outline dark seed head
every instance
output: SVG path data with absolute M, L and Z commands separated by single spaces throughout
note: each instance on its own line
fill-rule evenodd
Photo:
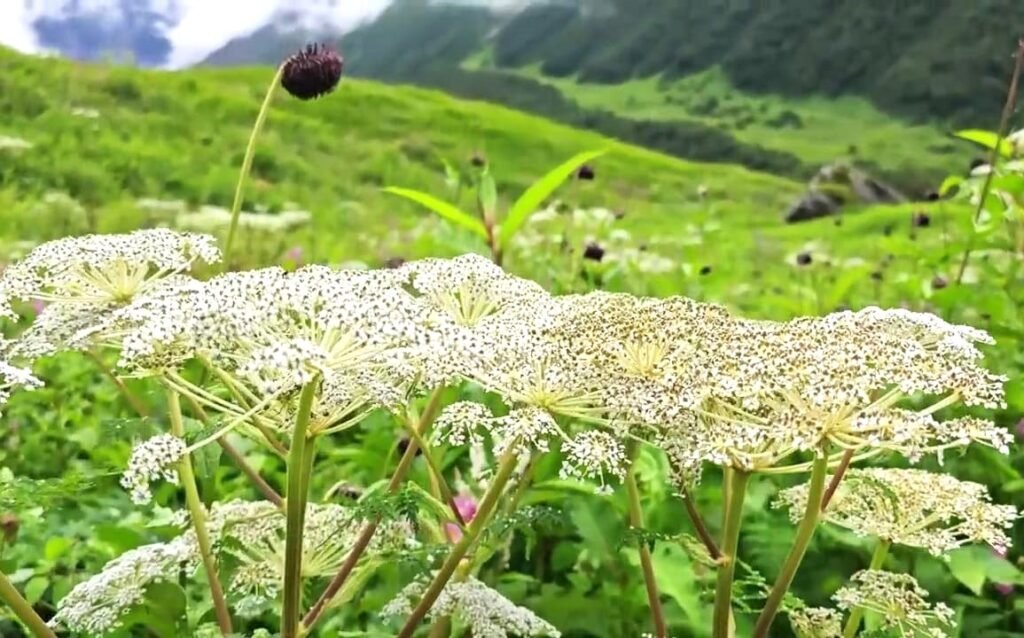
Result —
M 577 171 L 576 176 L 578 180 L 587 181 L 592 181 L 596 178 L 596 173 L 593 167 L 584 163 Z
M 796 263 L 801 266 L 806 266 L 812 264 L 812 255 L 807 252 L 800 252 L 796 257 Z
M 603 258 L 605 254 L 605 250 L 602 246 L 595 242 L 589 242 L 585 247 L 583 254 L 584 259 L 600 262 Z
M 936 201 L 940 199 L 940 194 L 936 190 L 932 190 L 925 193 L 925 201 Z
M 487 165 L 487 160 L 484 154 L 478 151 L 473 153 L 470 159 L 470 163 L 473 167 L 481 168 Z
M 309 45 L 303 50 L 291 56 L 284 62 L 281 79 L 281 86 L 293 96 L 301 100 L 311 100 L 332 92 L 340 81 L 343 69 L 343 60 L 335 50 L 327 45 L 314 43 Z
M 0 516 L 0 535 L 6 544 L 12 543 L 16 540 L 20 526 L 20 521 L 13 513 L 5 513 Z
M 704 266 L 699 271 L 700 275 L 705 276 L 711 273 L 713 269 L 709 266 Z
M 406 263 L 405 259 L 401 257 L 393 257 L 386 260 L 383 264 L 384 268 L 391 269 L 395 269 L 400 267 Z
M 948 282 L 946 278 L 940 275 L 936 275 L 932 281 L 932 285 L 933 289 L 938 290 L 944 289 L 948 286 Z
M 929 227 L 931 222 L 930 216 L 926 212 L 920 211 L 915 213 L 913 217 L 913 224 L 915 227 L 922 228 Z

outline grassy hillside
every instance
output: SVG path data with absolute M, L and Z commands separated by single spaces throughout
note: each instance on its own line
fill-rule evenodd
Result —
M 374 236 L 413 224 L 421 216 L 415 209 L 380 192 L 384 185 L 410 186 L 445 195 L 442 158 L 464 164 L 477 149 L 489 156 L 501 193 L 517 193 L 543 172 L 579 151 L 607 147 L 613 151 L 597 165 L 601 180 L 577 189 L 580 200 L 629 211 L 630 224 L 666 223 L 696 205 L 698 185 L 728 196 L 721 208 L 722 218 L 741 225 L 773 225 L 801 187 L 798 183 L 732 166 L 685 162 L 497 106 L 456 100 L 437 92 L 346 79 L 337 94 L 315 103 L 301 103 L 279 94 L 259 147 L 245 208 L 281 209 L 291 202 L 314 213 L 315 238 L 330 237 L 330 242 L 317 242 L 320 258 L 345 259 L 358 245 L 361 258 L 384 259 L 359 233 Z M 248 133 L 271 75 L 266 69 L 198 70 L 182 73 L 165 73 L 27 57 L 0 50 L 0 135 L 25 141 L 32 147 L 0 149 L 0 212 L 3 236 L 41 239 L 68 231 L 54 223 L 40 224 L 36 205 L 52 190 L 68 194 L 85 208 L 87 225 L 102 230 L 119 230 L 148 221 L 135 202 L 139 198 L 181 199 L 191 205 L 229 205 Z

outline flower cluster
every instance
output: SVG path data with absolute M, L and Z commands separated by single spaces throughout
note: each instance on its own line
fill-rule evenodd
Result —
M 41 387 L 42 382 L 34 376 L 28 371 L 10 364 L 2 358 L 5 346 L 4 340 L 0 337 L 0 408 L 4 405 L 10 397 L 12 391 L 19 388 L 30 389 Z
M 121 479 L 121 485 L 130 492 L 133 502 L 140 504 L 148 503 L 152 498 L 149 484 L 160 479 L 176 484 L 178 479 L 175 467 L 187 453 L 187 448 L 184 440 L 171 434 L 161 434 L 146 440 L 135 447 L 128 462 L 128 466 Z
M 1006 531 L 1020 515 L 1013 506 L 993 504 L 984 485 L 959 480 L 952 476 L 913 469 L 872 468 L 848 471 L 824 514 L 825 520 L 863 535 L 871 535 L 889 542 L 923 548 L 936 555 L 948 552 L 967 543 L 982 543 L 1005 549 L 1011 543 Z M 788 507 L 795 523 L 799 521 L 806 506 L 808 485 L 801 485 L 784 491 L 778 496 L 777 505 Z
M 849 611 L 856 609 L 878 613 L 882 623 L 882 630 L 890 631 L 901 637 L 942 638 L 952 635 L 949 630 L 953 629 L 954 611 L 943 603 L 931 604 L 927 599 L 929 594 L 920 587 L 915 579 L 908 575 L 876 570 L 864 570 L 853 575 L 850 584 L 837 591 L 833 597 L 839 608 Z
M 510 636 L 559 638 L 561 632 L 529 610 L 514 604 L 500 593 L 474 578 L 469 578 L 463 581 L 450 582 L 444 589 L 428 615 L 431 620 L 449 617 L 470 630 L 473 636 L 480 638 L 506 638 Z M 409 614 L 427 586 L 426 581 L 418 580 L 405 587 L 382 611 L 383 616 L 403 617 Z
M 798 638 L 839 638 L 842 634 L 842 616 L 837 610 L 822 608 L 803 608 L 789 613 L 789 619 L 794 632 Z

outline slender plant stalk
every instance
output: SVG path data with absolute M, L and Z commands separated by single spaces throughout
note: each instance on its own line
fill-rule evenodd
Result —
M 114 384 L 125 400 L 138 415 L 144 419 L 150 416 L 149 411 L 145 405 L 134 395 L 121 378 L 118 377 L 106 364 L 99 355 L 91 350 L 85 350 L 86 354 L 97 366 L 102 373 Z
M 712 559 L 717 560 L 721 559 L 722 553 L 715 542 L 696 507 L 693 496 L 685 486 L 681 489 L 681 494 L 685 509 L 698 537 L 704 545 Z
M 186 501 L 205 571 L 219 628 L 225 637 L 233 633 L 232 623 L 219 576 L 206 524 L 206 515 L 204 506 L 200 498 L 191 461 L 191 455 L 187 454 L 179 461 L 177 469 L 179 481 L 185 491 Z M 173 390 L 168 390 L 167 395 L 171 432 L 175 436 L 184 438 L 185 432 L 179 394 Z
M 21 622 L 25 624 L 36 638 L 56 638 L 56 634 L 36 612 L 31 605 L 18 591 L 3 572 L 0 572 L 0 600 L 11 609 L 14 614 Z
M 843 638 L 854 638 L 858 630 L 864 615 L 864 609 L 859 607 L 852 610 L 844 627 Z M 868 569 L 873 570 L 881 569 L 885 561 L 892 543 L 885 540 L 880 540 L 873 553 L 870 564 Z
M 306 614 L 302 621 L 304 629 L 308 632 L 319 621 L 327 607 L 347 580 L 371 541 L 382 520 L 379 516 L 365 523 L 343 563 L 322 594 Z M 418 448 L 417 438 L 413 438 L 403 454 L 389 482 L 387 489 L 389 493 L 395 493 L 404 481 L 415 459 Z M 417 431 L 422 436 L 429 430 L 440 409 L 440 400 L 444 388 L 438 388 L 430 395 L 426 407 L 420 416 Z
M 843 455 L 837 467 L 833 473 L 832 477 L 828 485 L 824 491 L 821 502 L 821 511 L 824 512 L 830 503 L 853 459 L 854 453 L 854 449 L 848 449 Z
M 1018 48 L 1015 56 L 1015 64 L 1002 114 L 996 141 L 994 146 L 990 153 L 989 166 L 989 171 L 985 179 L 973 220 L 977 222 L 982 213 L 995 176 L 997 163 L 1001 155 L 1001 148 L 1009 130 L 1009 124 L 1015 108 L 1019 90 L 1019 83 L 1021 75 L 1024 70 L 1024 38 L 1021 38 L 1018 44 Z M 957 285 L 961 283 L 973 248 L 969 245 L 962 258 L 956 280 Z
M 287 468 L 285 563 L 284 567 L 281 635 L 285 638 L 298 638 L 300 630 L 300 607 L 301 603 L 303 539 L 309 480 L 313 458 L 314 442 L 306 437 L 319 379 L 315 379 L 304 387 L 301 393 L 295 421 Z
M 821 506 L 828 466 L 828 456 L 823 453 L 814 462 L 810 478 L 807 504 L 803 518 L 798 526 L 796 538 L 793 545 L 773 586 L 756 624 L 754 634 L 755 638 L 766 638 L 779 609 L 800 565 L 814 533 L 821 515 Z
M 436 487 L 440 496 L 446 503 L 453 513 L 459 526 L 464 528 L 466 523 L 458 509 L 452 490 L 444 478 L 442 470 L 433 455 L 429 445 L 420 432 L 418 425 L 406 421 L 405 425 L 410 437 L 417 445 L 429 468 L 432 482 Z
M 459 541 L 451 550 L 449 554 L 396 638 L 411 638 L 419 625 L 426 616 L 463 559 L 479 538 L 488 524 L 502 494 L 517 465 L 516 441 L 512 441 L 500 460 L 498 469 L 478 507 L 476 515 Z
M 667 629 L 664 614 L 659 596 L 650 549 L 647 543 L 641 538 L 638 547 L 642 571 L 643 571 L 652 622 L 654 626 L 656 638 L 667 638 Z M 630 465 L 625 480 L 628 502 L 630 526 L 636 529 L 643 529 L 643 517 L 640 496 L 635 474 L 635 462 Z
M 714 605 L 713 624 L 713 638 L 728 638 L 730 634 L 730 627 L 732 615 L 731 604 L 733 582 L 737 560 L 739 534 L 742 521 L 742 512 L 750 473 L 732 468 L 727 471 L 728 476 L 726 485 L 727 503 L 721 549 L 722 554 L 719 562 Z
M 284 66 L 280 65 L 268 89 L 252 129 L 237 182 L 231 210 L 231 217 L 223 251 L 223 267 L 226 271 L 230 267 L 232 252 L 242 205 L 245 183 L 250 173 L 255 153 L 257 140 L 265 122 L 282 76 Z

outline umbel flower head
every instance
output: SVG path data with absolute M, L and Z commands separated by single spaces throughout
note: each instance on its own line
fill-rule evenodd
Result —
M 555 627 L 526 608 L 516 605 L 500 593 L 474 578 L 470 577 L 463 581 L 450 582 L 443 590 L 427 616 L 430 620 L 450 617 L 460 625 L 469 629 L 475 638 L 505 638 L 512 636 L 527 638 L 542 637 L 558 638 L 562 635 Z M 387 617 L 403 617 L 408 615 L 426 588 L 428 581 L 418 579 L 406 587 L 380 612 Z
M 283 64 L 281 79 L 281 85 L 291 95 L 301 100 L 311 100 L 332 92 L 337 86 L 342 76 L 343 68 L 343 59 L 334 49 L 325 44 L 313 43 L 288 58 Z
M 825 520 L 863 535 L 874 536 L 886 541 L 926 549 L 936 556 L 969 543 L 983 543 L 998 548 L 1006 548 L 1011 544 L 1007 532 L 1019 515 L 1014 506 L 993 504 L 985 486 L 977 483 L 961 481 L 952 476 L 914 469 L 871 468 L 849 471 L 833 497 L 824 515 Z M 806 505 L 808 486 L 802 485 L 785 490 L 779 494 L 776 505 L 788 507 L 794 522 L 801 520 Z
M 797 638 L 840 638 L 842 634 L 842 616 L 837 610 L 825 608 L 804 608 L 789 612 L 789 619 L 794 632 Z
M 839 608 L 848 611 L 859 609 L 870 612 L 876 612 L 882 624 L 881 629 L 899 637 L 918 638 L 945 638 L 952 635 L 954 624 L 954 611 L 943 603 L 932 604 L 927 600 L 928 594 L 911 575 L 875 570 L 864 570 L 853 575 L 850 584 L 837 591 L 833 597 Z
M 137 504 L 147 504 L 152 498 L 150 483 L 162 479 L 177 485 L 178 477 L 174 467 L 187 453 L 187 448 L 184 440 L 171 434 L 161 434 L 150 438 L 136 446 L 133 450 L 128 462 L 128 466 L 121 479 L 121 485 L 130 492 L 132 500 Z
M 19 388 L 28 389 L 38 388 L 42 386 L 42 382 L 39 380 L 28 371 L 11 365 L 3 359 L 3 352 L 5 345 L 4 339 L 0 338 L 0 409 L 5 404 L 14 390 Z M 2 411 L 0 411 L 0 416 L 2 416 Z

